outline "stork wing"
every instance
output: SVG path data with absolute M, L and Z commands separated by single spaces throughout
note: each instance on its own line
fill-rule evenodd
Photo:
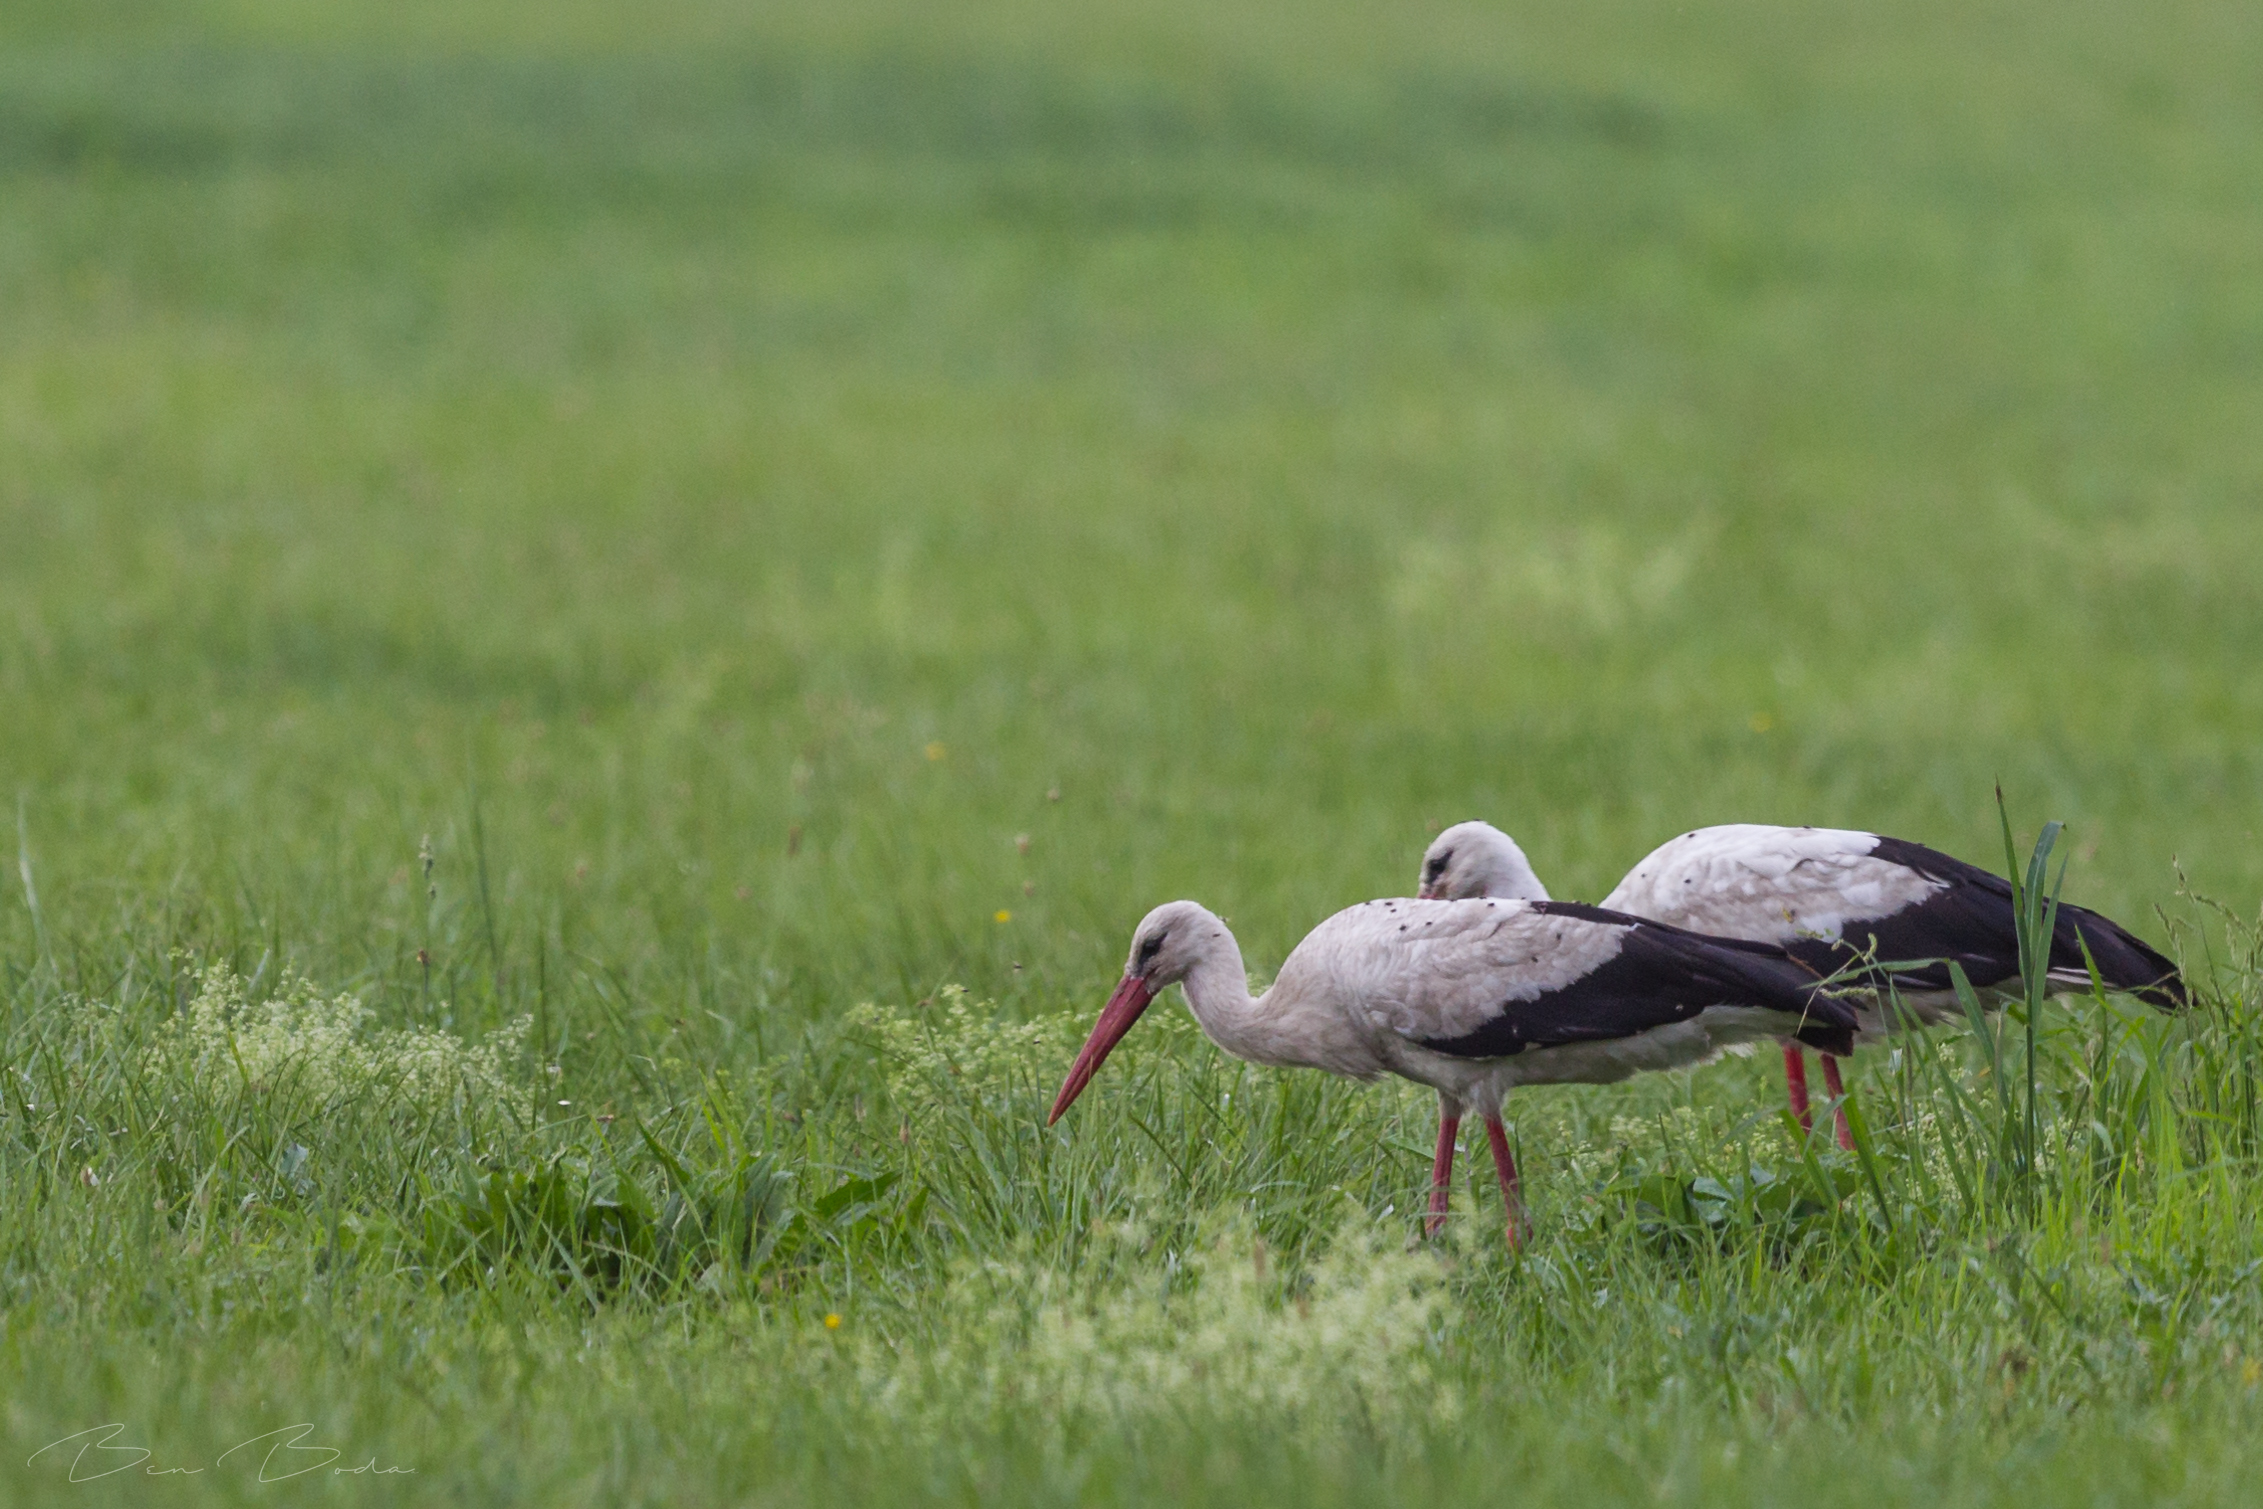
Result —
M 1774 1010 L 1808 1023 L 1816 1046 L 1851 1052 L 1852 1009 L 1819 991 L 1817 975 L 1778 949 L 1763 944 L 1703 938 L 1679 929 L 1574 903 L 1469 900 L 1460 902 L 1397 903 L 1377 932 L 1372 956 L 1389 976 L 1369 981 L 1369 992 L 1391 1029 L 1435 1052 L 1470 1058 L 1505 1058 L 1530 1048 L 1627 1037 L 1694 1017 L 1708 1007 L 1728 1005 Z
M 1785 944 L 1802 937 L 1838 938 L 1850 922 L 1879 920 L 1920 902 L 1946 883 L 1875 852 L 1881 842 L 1877 835 L 1846 830 L 1730 825 L 1691 831 L 1659 847 L 1633 868 L 1602 905 L 1709 935 Z
M 2010 883 L 1987 871 L 1916 843 L 1848 830 L 1731 825 L 1694 831 L 1661 846 L 1632 870 L 1604 905 L 1710 934 L 1775 943 L 1825 975 L 1860 968 L 1881 988 L 1889 981 L 1906 991 L 1947 991 L 1952 985 L 1947 963 L 1955 961 L 1977 988 L 1997 985 L 2018 975 L 2018 940 Z M 2182 1004 L 2186 995 L 2173 963 L 2104 917 L 2079 907 L 2062 906 L 2049 965 L 2066 982 L 2085 978 L 2085 945 L 2107 983 L 2167 1007 Z M 1916 965 L 1889 971 L 1869 966 L 1907 961 Z
M 1789 951 L 1820 968 L 1845 967 L 1860 949 L 1879 962 L 1933 960 L 1940 962 L 1893 971 L 1901 989 L 1951 989 L 1947 961 L 1955 960 L 1977 988 L 2015 980 L 2019 972 L 2018 930 L 2012 887 L 2006 879 L 1920 844 L 1881 837 L 1873 854 L 1876 861 L 1896 864 L 1938 886 L 1920 901 L 1883 918 L 1849 921 L 1835 943 L 1815 938 L 1786 945 Z M 2132 992 L 2156 1006 L 2170 1010 L 2188 1003 L 2189 995 L 2174 963 L 2101 914 L 2065 903 L 2059 907 L 2047 967 L 2060 983 L 2079 984 L 2087 980 L 2086 950 L 2107 986 Z

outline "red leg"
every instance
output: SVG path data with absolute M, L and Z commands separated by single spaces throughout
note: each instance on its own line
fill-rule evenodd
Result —
M 1783 1050 L 1787 1088 L 1791 1110 L 1803 1131 L 1812 1132 L 1812 1123 L 1803 1050 L 1797 1041 L 1786 1040 Z
M 1822 1058 L 1825 1081 L 1828 1093 L 1835 1102 L 1834 1109 L 1837 1142 L 1842 1149 L 1853 1151 L 1854 1145 L 1844 1108 L 1845 1093 L 1836 1057 L 1826 1054 Z
M 1458 1114 L 1446 1114 L 1442 1110 L 1433 1169 L 1433 1180 L 1425 1231 L 1426 1236 L 1435 1236 L 1444 1223 L 1448 1211 L 1451 1177 L 1456 1147 L 1456 1139 L 1460 1118 Z
M 1521 1244 L 1525 1223 L 1519 1192 L 1519 1176 L 1507 1139 L 1504 1125 L 1498 1115 L 1486 1117 L 1487 1133 L 1507 1211 L 1507 1241 L 1512 1250 Z

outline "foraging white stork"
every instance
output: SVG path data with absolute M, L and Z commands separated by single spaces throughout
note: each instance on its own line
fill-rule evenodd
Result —
M 1866 969 L 1872 999 L 1859 1009 L 1863 1033 L 1874 1036 L 1888 1027 L 1879 994 L 1890 984 L 1904 1007 L 1929 1024 L 1959 1012 L 1947 963 L 1956 961 L 1985 1002 L 2019 978 L 2019 948 L 2011 885 L 1996 875 L 1916 843 L 1858 831 L 1737 824 L 1694 830 L 1665 843 L 1635 866 L 1601 905 L 1706 934 L 1775 944 L 1825 975 L 1884 962 L 1933 962 L 1898 970 Z M 2105 984 L 2168 1010 L 2187 1004 L 2187 991 L 2172 962 L 2113 922 L 2083 907 L 2059 906 L 2047 974 L 2054 989 L 2087 989 L 2086 946 Z M 1522 850 L 1504 833 L 1483 822 L 1464 822 L 1442 832 L 1423 857 L 1420 894 L 1426 897 L 1546 896 Z M 1784 1046 L 1788 1096 L 1802 1126 L 1810 1126 L 1803 1049 L 1787 1036 Z M 1843 1104 L 1844 1091 L 1834 1059 L 1825 1056 L 1827 1092 Z M 1839 1143 L 1852 1146 L 1842 1108 L 1836 1120 Z
M 1436 1089 L 1441 1112 L 1427 1229 L 1434 1232 L 1445 1214 L 1458 1124 L 1471 1107 L 1484 1117 L 1515 1244 L 1521 1222 L 1517 1173 L 1501 1119 L 1501 1100 L 1517 1084 L 1606 1082 L 1703 1060 L 1728 1044 L 1790 1035 L 1830 1051 L 1849 1052 L 1856 1018 L 1850 1006 L 1820 992 L 1814 972 L 1773 946 L 1700 937 L 1681 929 L 1577 904 L 1474 899 L 1373 901 L 1342 911 L 1316 927 L 1290 954 L 1270 990 L 1252 997 L 1239 948 L 1223 921 L 1191 900 L 1167 903 L 1148 914 L 1136 930 L 1124 973 L 1067 1075 L 1047 1121 L 1057 1122 L 1159 992 L 1178 982 L 1203 1032 L 1226 1053 L 1261 1064 L 1311 1067 L 1364 1080 L 1390 1072 Z

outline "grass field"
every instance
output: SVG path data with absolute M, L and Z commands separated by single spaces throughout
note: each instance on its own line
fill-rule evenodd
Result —
M 2263 1469 L 2263 981 L 2252 928 L 2263 881 L 2263 10 L 2219 3 L 1532 4 L 833 5 L 17 0 L 0 10 L 0 781 L 20 859 L 0 896 L 0 1497 L 14 1502 L 731 1503 L 2238 1503 Z M 1973 1037 L 1859 1060 L 1865 1158 L 1799 1147 L 1762 1058 L 1612 1089 L 1533 1092 L 1511 1107 L 1539 1233 L 1512 1261 L 1485 1175 L 1441 1256 L 1406 1250 L 1430 1149 L 1426 1096 L 1236 1066 L 1160 1009 L 1059 1129 L 1042 1112 L 1143 911 L 1188 894 L 1229 915 L 1260 973 L 1334 907 L 1405 889 L 1436 826 L 1482 815 L 1516 833 L 1558 895 L 1592 897 L 1674 830 L 1727 819 L 1864 825 L 2000 866 L 1996 780 L 2022 841 L 2066 819 L 2067 893 L 2182 951 L 2207 1000 L 2183 1020 L 2083 1000 L 2038 1021 L 2040 1147 L 2022 1163 L 2012 1082 Z

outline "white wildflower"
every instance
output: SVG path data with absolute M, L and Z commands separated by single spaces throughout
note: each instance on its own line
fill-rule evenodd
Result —
M 218 964 L 199 973 L 199 992 L 179 1014 L 160 1028 L 147 1065 L 152 1074 L 185 1074 L 206 1087 L 235 1083 L 255 1096 L 296 1096 L 328 1110 L 354 1102 L 427 1114 L 456 1109 L 473 1119 L 510 1118 L 524 1124 L 532 1118 L 532 1094 L 514 1083 L 505 1060 L 517 1051 L 531 1022 L 523 1016 L 475 1045 L 439 1029 L 368 1030 L 369 1010 L 350 993 L 324 998 L 305 980 L 287 976 L 279 994 L 255 1003 L 241 978 Z
M 969 992 L 960 985 L 946 985 L 937 992 L 932 1008 L 916 1011 L 889 1009 L 866 1003 L 851 1010 L 849 1024 L 875 1041 L 881 1053 L 890 1096 L 902 1111 L 917 1117 L 964 1098 L 985 1098 L 1042 1085 L 1065 1068 L 1074 1028 L 1062 1017 L 1017 1022 L 1002 1018 L 994 1001 L 970 1003 Z
M 1324 1427 L 1353 1416 L 1382 1427 L 1398 1421 L 1451 1419 L 1458 1411 L 1457 1394 L 1440 1376 L 1438 1348 L 1451 1317 L 1439 1259 L 1429 1252 L 1407 1252 L 1396 1231 L 1357 1221 L 1345 1228 L 1299 1290 L 1290 1294 L 1268 1269 L 1262 1244 L 1240 1227 L 1185 1260 L 1192 1282 L 1168 1299 L 1147 1286 L 1080 1294 L 1058 1273 L 997 1262 L 963 1270 L 950 1281 L 932 1347 L 868 1343 L 858 1360 L 862 1397 L 896 1422 L 924 1422 L 940 1433 L 972 1403 L 1101 1427 L 1157 1417 L 1255 1411 L 1285 1424 Z

